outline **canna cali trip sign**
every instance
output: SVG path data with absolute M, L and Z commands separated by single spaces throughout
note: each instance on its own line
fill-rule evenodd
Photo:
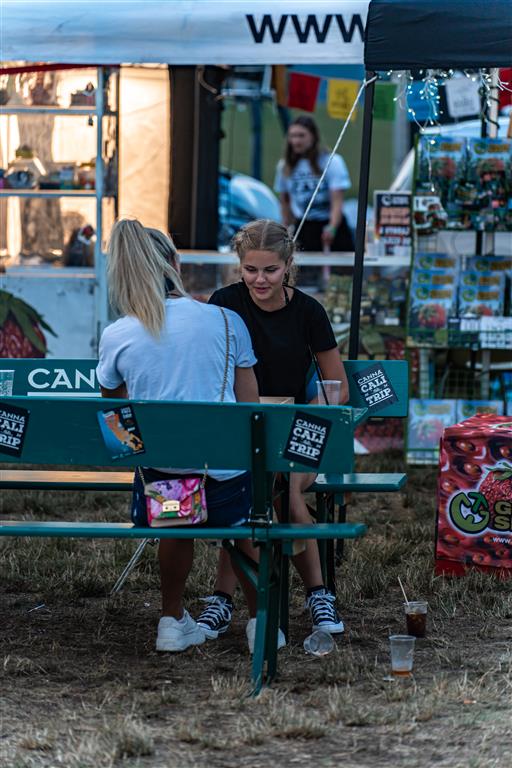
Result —
M 97 360 L 52 360 L 30 359 L 8 359 L 0 361 L 0 371 L 4 368 L 14 371 L 13 396 L 46 397 L 64 397 L 68 396 L 95 397 L 100 397 L 99 386 L 96 376 Z

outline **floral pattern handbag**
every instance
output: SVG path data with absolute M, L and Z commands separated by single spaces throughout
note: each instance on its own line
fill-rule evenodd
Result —
M 205 487 L 207 472 L 202 476 L 189 475 L 178 478 L 159 479 L 151 482 L 146 482 L 143 470 L 138 468 L 139 473 L 143 483 L 146 500 L 147 521 L 150 527 L 161 527 L 202 524 L 207 520 L 207 509 Z
M 202 477 L 195 475 L 186 475 L 180 478 L 162 476 L 149 482 L 144 476 L 144 468 L 138 467 L 139 476 L 143 484 L 146 503 L 147 520 L 150 527 L 164 527 L 201 524 L 207 521 L 207 508 L 205 488 L 207 476 L 207 466 Z M 220 402 L 223 402 L 227 385 L 229 362 L 229 327 L 226 313 L 223 308 L 219 307 L 223 317 L 225 325 L 226 344 L 224 373 L 221 392 Z

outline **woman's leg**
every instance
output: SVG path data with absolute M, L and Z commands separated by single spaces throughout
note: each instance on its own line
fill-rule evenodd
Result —
M 192 567 L 194 551 L 194 540 L 179 540 L 161 539 L 159 545 L 159 556 L 162 602 L 162 615 L 181 619 L 183 615 L 183 597 L 186 581 Z
M 317 539 L 307 539 L 305 543 L 305 550 L 292 558 L 294 564 L 307 590 L 324 587 Z M 312 519 L 306 504 L 303 493 L 315 481 L 316 473 L 290 473 L 290 522 L 308 525 L 312 523 Z

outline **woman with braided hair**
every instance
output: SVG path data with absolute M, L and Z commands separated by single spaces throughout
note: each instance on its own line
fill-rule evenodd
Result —
M 294 244 L 285 226 L 264 218 L 247 224 L 234 236 L 233 245 L 240 259 L 241 281 L 216 291 L 209 302 L 233 310 L 243 319 L 248 329 L 257 361 L 255 369 L 260 396 L 293 396 L 296 403 L 306 403 L 306 377 L 312 361 L 312 352 L 316 356 L 323 378 L 341 381 L 340 404 L 348 400 L 348 383 L 332 329 L 324 308 L 319 302 L 293 286 L 295 269 L 293 260 Z M 324 586 L 316 540 L 308 540 L 304 551 L 294 556 L 293 560 L 306 589 L 306 603 L 311 611 L 314 627 L 334 633 L 343 632 L 343 625 L 334 607 L 334 597 Z M 227 559 L 221 554 L 216 590 L 212 596 L 205 598 L 207 605 L 198 621 L 209 639 L 215 639 L 228 628 L 231 619 L 232 597 L 237 582 Z M 314 482 L 315 474 L 291 473 L 290 478 L 290 517 L 292 522 L 307 524 L 312 521 L 302 493 Z M 249 648 L 253 646 L 254 638 L 248 628 Z

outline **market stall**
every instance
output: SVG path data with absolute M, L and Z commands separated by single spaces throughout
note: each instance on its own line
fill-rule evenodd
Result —
M 24 257 L 2 276 L 2 287 L 34 305 L 59 335 L 49 340 L 49 355 L 62 357 L 95 355 L 100 331 L 108 320 L 104 252 L 110 224 L 116 214 L 133 215 L 132 201 L 141 178 L 153 181 L 143 196 L 154 216 L 149 223 L 166 228 L 169 186 L 170 149 L 159 156 L 154 150 L 155 135 L 170 137 L 170 128 L 158 123 L 151 111 L 163 92 L 156 80 L 168 78 L 167 65 L 309 63 L 361 63 L 368 0 L 352 0 L 340 6 L 332 0 L 317 3 L 281 1 L 264 10 L 260 2 L 172 2 L 125 3 L 120 13 L 120 2 L 102 2 L 91 15 L 89 3 L 34 2 L 20 3 L 7 0 L 2 4 L 2 78 L 9 78 L 22 70 L 33 79 L 14 99 L 11 86 L 5 89 L 0 129 L 1 165 L 9 170 L 10 180 L 0 191 L 0 203 L 12 233 L 0 245 L 3 256 L 22 252 Z M 81 217 L 79 230 L 91 223 L 96 238 L 75 248 L 82 261 L 66 264 L 65 273 L 52 267 L 52 257 L 62 267 L 64 260 L 62 244 L 54 246 L 62 227 L 63 212 L 69 220 L 78 213 Z M 31 226 L 41 232 L 40 218 L 54 222 L 48 229 L 46 263 L 30 262 L 30 244 L 20 241 L 21 220 L 30 208 Z M 24 146 L 19 126 L 31 122 L 54 132 L 48 142 L 51 157 L 41 159 L 42 152 L 30 147 L 31 157 L 14 157 Z M 129 93 L 123 90 L 125 75 L 110 89 L 124 62 L 140 64 L 135 76 L 146 79 L 134 96 L 133 75 Z M 126 171 L 126 137 L 137 123 L 140 137 L 132 140 L 130 168 Z M 51 73 L 59 72 L 60 82 L 53 96 L 47 91 Z M 19 187 L 14 189 L 16 171 L 25 174 Z M 83 101 L 71 100 L 74 92 L 83 92 Z M 73 128 L 60 129 L 65 121 L 73 121 Z M 79 308 L 68 312 L 66 301 Z

